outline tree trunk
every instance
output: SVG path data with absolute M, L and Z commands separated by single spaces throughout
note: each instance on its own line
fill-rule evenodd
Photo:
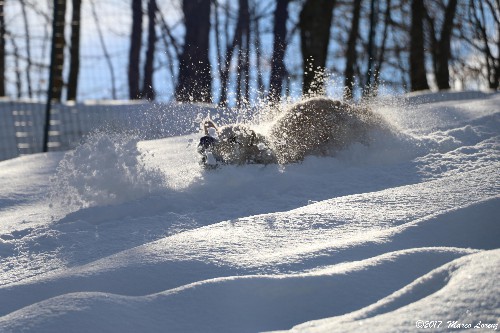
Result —
M 33 97 L 31 82 L 31 72 L 32 64 L 31 49 L 31 45 L 30 41 L 31 39 L 29 26 L 28 21 L 28 17 L 26 8 L 26 4 L 24 0 L 20 0 L 23 19 L 25 36 L 26 46 L 26 56 L 27 66 L 25 72 L 26 76 L 26 80 L 28 95 L 29 99 Z
M 54 0 L 57 1 L 58 10 L 54 14 L 54 37 L 55 46 L 54 53 L 54 61 L 52 69 L 53 73 L 52 99 L 60 103 L 62 95 L 62 91 L 64 83 L 63 79 L 64 57 L 65 40 L 64 36 L 65 26 L 66 0 Z
M 73 0 L 72 22 L 71 27 L 71 34 L 70 57 L 70 67 L 68 80 L 67 93 L 67 100 L 71 100 L 75 101 L 77 98 L 77 92 L 79 71 L 80 49 L 80 38 L 81 16 L 81 0 Z
M 20 53 L 19 48 L 17 45 L 16 39 L 11 35 L 9 35 L 13 48 L 14 62 L 15 73 L 16 79 L 15 78 L 16 94 L 18 100 L 22 97 L 22 82 L 20 66 Z M 49 89 L 52 91 L 53 84 L 49 84 Z M 52 66 L 52 61 L 51 64 Z
M 253 26 L 252 30 L 253 32 L 253 43 L 255 50 L 255 61 L 256 65 L 257 83 L 258 94 L 259 98 L 263 97 L 265 88 L 264 87 L 262 72 L 262 57 L 261 44 L 260 25 L 260 21 L 259 23 L 260 18 L 255 15 L 255 9 L 253 15 L 254 19 L 252 20 Z
M 175 90 L 175 94 L 176 100 L 186 102 L 190 101 L 197 102 L 211 102 L 211 75 L 209 57 L 209 41 L 211 0 L 183 0 L 183 10 L 186 30 L 184 47 L 179 62 L 179 74 L 177 86 Z
M 221 88 L 219 101 L 219 105 L 226 107 L 228 104 L 227 96 L 230 77 L 231 65 L 234 53 L 237 51 L 237 60 L 236 87 L 236 101 L 239 106 L 249 101 L 249 85 L 250 65 L 249 61 L 250 57 L 250 15 L 249 11 L 248 0 L 239 0 L 238 17 L 232 41 L 232 43 L 227 43 L 226 48 L 224 61 L 225 65 L 221 67 L 220 71 L 221 75 Z M 228 39 L 227 22 L 226 18 L 226 39 Z M 226 16 L 229 16 L 228 7 L 226 7 Z
M 299 23 L 301 39 L 301 49 L 303 61 L 303 80 L 302 91 L 304 95 L 325 94 L 324 77 L 323 77 L 326 67 L 326 62 L 330 35 L 330 31 L 333 13 L 333 9 L 337 0 L 307 0 L 304 5 L 300 13 Z
M 385 5 L 386 5 L 384 17 L 384 26 L 382 35 L 382 39 L 380 49 L 378 56 L 377 62 L 375 66 L 374 85 L 378 91 L 378 87 L 380 80 L 380 73 L 382 69 L 382 66 L 385 60 L 385 53 L 387 41 L 388 34 L 388 30 L 391 20 L 392 20 L 391 15 L 391 0 L 387 0 Z
M 238 20 L 241 28 L 240 33 L 240 41 L 238 50 L 237 67 L 237 76 L 236 97 L 238 106 L 249 103 L 249 52 L 250 30 L 250 21 L 248 0 L 239 0 L 239 11 Z
M 155 27 L 155 18 L 158 8 L 155 0 L 149 0 L 148 5 L 148 44 L 146 54 L 146 59 L 144 69 L 144 77 L 142 93 L 142 97 L 149 100 L 155 100 L 155 92 L 153 86 L 154 62 L 155 44 L 157 39 Z
M 4 2 L 0 0 L 0 96 L 4 96 L 6 95 L 5 86 L 5 35 L 6 31 L 5 27 L 4 10 Z
M 442 27 L 440 38 L 436 43 L 436 47 L 433 51 L 436 71 L 435 73 L 437 86 L 439 90 L 443 90 L 450 89 L 449 61 L 451 57 L 451 40 L 453 27 L 453 23 L 457 6 L 457 0 L 449 0 L 448 4 L 445 11 L 445 16 Z
M 282 91 L 282 86 L 285 75 L 284 57 L 286 48 L 286 43 L 285 45 L 287 30 L 286 25 L 288 18 L 288 5 L 291 0 L 277 0 L 274 16 L 274 27 L 273 31 L 274 37 L 273 50 L 271 66 L 270 84 L 269 93 L 269 100 L 273 102 L 279 101 Z
M 373 95 L 376 89 L 373 85 L 374 85 L 374 77 L 376 74 L 374 69 L 375 45 L 375 37 L 376 29 L 378 18 L 378 13 L 379 9 L 377 0 L 370 0 L 370 23 L 369 36 L 367 48 L 367 54 L 368 60 L 366 78 L 366 82 L 365 86 L 363 90 L 363 96 Z
M 357 40 L 359 33 L 359 25 L 362 0 L 355 0 L 353 4 L 353 9 L 352 24 L 347 44 L 346 58 L 346 62 L 344 75 L 345 81 L 344 85 L 345 87 L 345 92 L 344 97 L 347 101 L 353 98 L 353 91 L 355 83 L 355 67 L 357 59 L 357 55 L 356 48 Z
M 424 41 L 423 18 L 424 20 L 425 10 L 423 0 L 412 0 L 411 7 L 411 16 L 410 41 L 410 86 L 411 91 L 428 90 L 429 88 L 426 76 L 425 60 Z
M 130 39 L 129 61 L 128 68 L 128 76 L 129 98 L 132 99 L 140 99 L 140 89 L 139 85 L 140 79 L 140 72 L 139 68 L 140 64 L 140 57 L 142 42 L 142 22 L 143 18 L 142 5 L 142 0 L 132 0 L 132 29 Z
M 491 89 L 498 90 L 500 86 L 500 19 L 499 19 L 497 19 L 497 41 L 496 45 L 497 49 L 497 55 L 496 62 L 494 70 L 494 78 L 491 84 L 490 85 Z M 497 8 L 500 9 L 500 3 L 497 2 Z M 500 18 L 500 15 L 497 11 L 497 16 Z
M 221 88 L 219 100 L 219 105 L 224 107 L 228 105 L 228 101 L 227 97 L 228 93 L 229 77 L 231 65 L 232 60 L 235 49 L 241 45 L 242 35 L 243 32 L 242 21 L 240 17 L 241 12 L 239 11 L 238 19 L 237 23 L 233 37 L 232 43 L 229 43 L 228 19 L 229 15 L 229 8 L 230 7 L 226 6 L 226 20 L 224 28 L 225 32 L 226 44 L 225 56 L 224 61 L 225 65 L 220 64 L 221 68 Z

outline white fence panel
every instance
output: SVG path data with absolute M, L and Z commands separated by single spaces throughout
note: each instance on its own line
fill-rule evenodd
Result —
M 67 150 L 73 148 L 87 135 L 93 131 L 98 130 L 121 133 L 132 132 L 145 140 L 186 134 L 195 132 L 199 129 L 197 121 L 198 114 L 205 116 L 209 114 L 213 115 L 219 111 L 214 107 L 205 105 L 183 105 L 172 103 L 151 103 L 144 101 L 100 101 L 98 102 L 72 103 L 54 104 L 51 109 L 49 135 L 49 151 Z M 46 104 L 28 101 L 12 101 L 8 99 L 0 99 L 0 160 L 8 159 L 27 154 L 42 152 Z M 229 116 L 225 121 L 236 120 L 236 116 Z

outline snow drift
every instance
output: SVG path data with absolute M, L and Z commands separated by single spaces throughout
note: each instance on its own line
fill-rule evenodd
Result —
M 0 332 L 160 332 L 249 332 L 283 330 L 303 332 L 398 332 L 435 330 L 447 331 L 478 326 L 482 330 L 496 330 L 500 313 L 500 295 L 496 280 L 500 261 L 498 216 L 500 212 L 500 94 L 455 94 L 435 95 L 421 95 L 414 101 L 395 100 L 375 103 L 373 108 L 400 130 L 396 132 L 379 131 L 370 147 L 356 143 L 332 157 L 308 157 L 301 164 L 228 166 L 209 172 L 199 167 L 196 149 L 198 134 L 142 142 L 131 136 L 95 135 L 73 151 L 26 156 L 0 163 Z

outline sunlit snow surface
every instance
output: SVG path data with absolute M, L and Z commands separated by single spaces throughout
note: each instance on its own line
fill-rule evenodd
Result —
M 25 156 L 0 163 L 0 332 L 250 332 L 280 330 L 312 332 L 393 332 L 431 331 L 455 331 L 458 325 L 482 325 L 481 331 L 494 330 L 500 318 L 500 288 L 497 280 L 500 272 L 500 138 L 500 94 L 445 93 L 377 101 L 371 106 L 398 129 L 393 132 L 373 133 L 374 141 L 368 148 L 357 143 L 333 157 L 308 157 L 303 163 L 284 166 L 229 166 L 209 171 L 199 167 L 196 146 L 199 134 L 142 142 L 137 137 L 99 132 L 71 152 Z M 173 126 L 164 117 L 161 126 Z

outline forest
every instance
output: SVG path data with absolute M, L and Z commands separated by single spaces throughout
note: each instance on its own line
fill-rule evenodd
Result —
M 347 100 L 368 97 L 383 93 L 428 90 L 500 89 L 500 0 L 494 0 L 163 0 L 55 0 L 51 1 L 8 0 L 0 2 L 0 95 L 16 99 L 27 98 L 60 102 L 93 99 L 136 99 L 213 103 L 222 106 L 243 106 L 263 100 L 272 102 L 308 95 L 337 93 Z

